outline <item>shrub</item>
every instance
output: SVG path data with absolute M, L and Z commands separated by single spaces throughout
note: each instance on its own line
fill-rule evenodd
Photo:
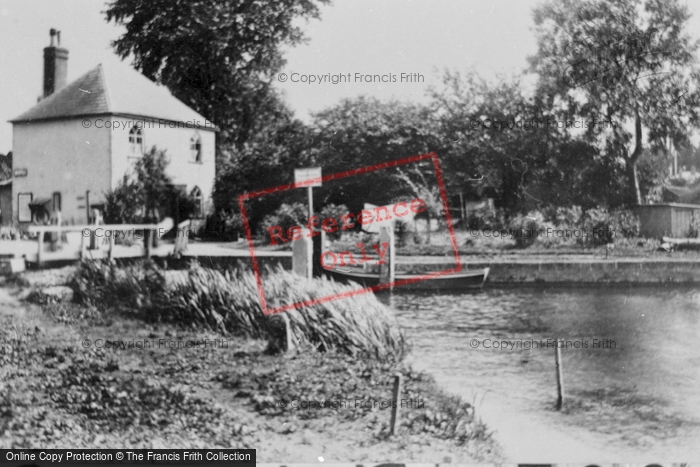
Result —
M 220 210 L 215 213 L 207 216 L 203 234 L 204 237 L 223 240 L 228 242 L 238 240 L 239 236 L 243 231 L 243 223 L 241 214 L 236 212 L 232 213 L 228 213 L 222 210 Z
M 346 205 L 327 204 L 321 211 L 319 215 L 319 225 L 323 220 L 327 218 L 331 218 L 338 220 L 340 216 L 347 215 L 349 211 Z M 339 226 L 336 232 L 328 233 L 326 234 L 327 238 L 333 240 L 337 240 L 341 238 L 342 232 Z
M 186 271 L 165 271 L 150 261 L 121 268 L 105 262 L 83 262 L 78 269 L 73 282 L 79 299 L 84 302 L 106 306 L 123 305 L 137 309 L 145 319 L 205 327 L 226 334 L 271 338 L 273 333 L 260 305 L 255 276 L 250 271 L 222 272 L 201 267 L 196 263 Z M 382 360 L 402 357 L 406 351 L 404 337 L 391 312 L 371 294 L 365 294 L 286 311 L 292 331 L 300 346 L 312 347 L 322 351 L 337 349 L 352 355 L 368 356 Z M 309 280 L 280 269 L 267 273 L 263 279 L 268 307 L 277 307 L 354 290 L 354 287 L 323 279 Z
M 637 216 L 630 210 L 621 208 L 610 210 L 608 208 L 600 206 L 587 211 L 581 227 L 587 232 L 587 243 L 594 245 L 603 245 L 609 243 L 613 243 L 615 238 L 626 238 L 638 236 L 639 230 L 639 222 Z
M 534 216 L 538 215 L 541 225 L 542 221 L 542 216 L 538 213 L 528 213 L 528 216 L 518 215 L 511 219 L 508 226 L 515 238 L 515 244 L 517 248 L 526 248 L 532 245 L 536 241 L 537 237 L 536 231 L 541 227 Z
M 396 219 L 394 225 L 394 229 L 396 244 L 397 247 L 402 247 L 407 245 L 409 239 L 412 238 L 416 242 L 416 231 L 413 222 L 407 221 L 400 219 Z M 419 240 L 415 243 L 417 243 L 421 240 Z
M 301 225 L 306 223 L 308 219 L 308 207 L 301 203 L 296 203 L 288 204 L 284 203 L 272 214 L 265 216 L 260 227 L 260 233 L 268 245 L 271 241 L 270 234 L 268 228 L 275 226 L 280 226 L 286 237 L 286 232 L 288 228 L 297 225 Z

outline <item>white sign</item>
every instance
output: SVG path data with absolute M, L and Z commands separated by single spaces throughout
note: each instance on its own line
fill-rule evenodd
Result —
M 319 180 L 308 186 L 322 186 L 321 179 L 322 175 L 321 166 L 316 168 L 295 169 L 294 173 L 295 177 L 295 183 L 300 183 L 309 180 L 313 179 L 318 178 Z
M 18 168 L 14 169 L 14 177 L 26 177 L 28 172 L 27 168 Z

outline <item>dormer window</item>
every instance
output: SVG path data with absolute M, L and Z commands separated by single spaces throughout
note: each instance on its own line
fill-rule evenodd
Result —
M 193 162 L 202 163 L 201 138 L 199 134 L 196 134 L 191 137 L 190 142 L 190 147 L 191 159 Z
M 143 132 L 141 128 L 136 126 L 130 130 L 129 135 L 129 139 L 130 153 L 139 156 L 143 154 Z

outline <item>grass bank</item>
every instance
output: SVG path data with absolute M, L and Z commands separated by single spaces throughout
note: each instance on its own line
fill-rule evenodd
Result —
M 159 295 L 120 295 L 118 300 L 88 304 L 62 303 L 34 305 L 17 301 L 9 293 L 28 295 L 18 286 L 0 288 L 0 350 L 0 445 L 15 448 L 108 448 L 257 447 L 259 462 L 317 462 L 322 455 L 326 462 L 361 462 L 372 461 L 469 462 L 499 459 L 499 448 L 471 405 L 442 391 L 429 376 L 412 370 L 395 356 L 372 357 L 356 349 L 351 339 L 338 341 L 326 336 L 327 348 L 300 346 L 297 353 L 271 355 L 264 332 L 255 338 L 224 311 L 218 311 L 228 325 L 223 332 L 207 314 L 186 322 L 181 314 L 154 314 L 158 309 L 151 301 Z M 403 398 L 414 402 L 401 411 L 399 435 L 388 437 L 389 411 L 381 403 L 390 399 L 393 374 L 402 373 L 404 380 Z M 182 278 L 164 285 L 172 293 L 182 285 Z M 139 300 L 143 301 L 127 306 L 119 300 Z M 95 290 L 95 296 L 109 297 L 109 292 Z M 300 320 L 318 312 L 301 311 Z M 308 333 L 310 345 L 317 338 Z

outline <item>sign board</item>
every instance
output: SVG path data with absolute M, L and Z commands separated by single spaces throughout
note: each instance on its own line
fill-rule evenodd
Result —
M 318 178 L 319 180 L 308 186 L 322 186 L 320 179 L 322 176 L 321 166 L 316 168 L 295 169 L 294 173 L 295 177 L 295 183 L 300 183 L 312 179 Z
M 13 172 L 15 178 L 16 177 L 26 177 L 28 173 L 28 169 L 26 168 L 15 168 Z

